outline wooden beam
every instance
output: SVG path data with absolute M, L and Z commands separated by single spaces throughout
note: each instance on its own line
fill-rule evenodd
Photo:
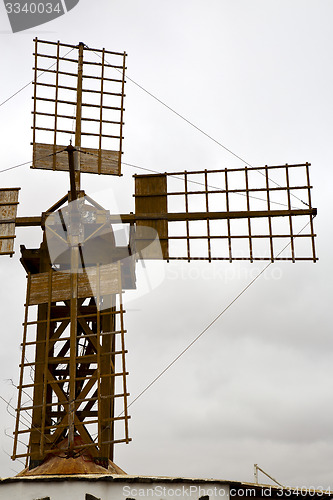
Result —
M 174 213 L 166 213 L 130 214 L 110 215 L 110 223 L 135 223 L 136 221 L 149 220 L 185 221 L 188 220 L 200 220 L 231 219 L 254 218 L 294 216 L 302 216 L 306 215 L 315 216 L 317 215 L 317 208 L 310 208 L 308 209 L 276 210 L 250 211 L 209 212 Z M 15 222 L 17 227 L 36 226 L 40 226 L 42 223 L 42 217 L 34 216 L 36 217 L 17 217 L 16 220 L 9 220 L 5 222 Z

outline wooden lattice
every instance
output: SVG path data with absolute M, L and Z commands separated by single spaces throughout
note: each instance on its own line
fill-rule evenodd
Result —
M 120 175 L 123 134 L 125 67 L 126 54 L 89 48 L 82 43 L 77 46 L 39 40 L 35 38 L 35 45 L 33 131 L 33 168 L 60 170 L 68 170 L 68 155 L 63 151 L 71 139 L 82 153 L 79 160 L 81 172 Z
M 89 448 L 90 453 L 101 461 L 112 458 L 113 444 L 117 442 L 129 442 L 128 426 L 125 354 L 125 336 L 121 290 L 121 279 L 119 264 L 90 268 L 79 274 L 77 314 L 76 319 L 76 335 L 73 337 L 73 320 L 70 301 L 72 275 L 50 269 L 47 273 L 28 274 L 27 291 L 17 413 L 13 458 L 30 457 L 32 465 L 38 463 L 46 454 L 56 452 L 61 441 L 72 433 L 80 436 L 85 445 L 76 445 L 73 440 L 72 452 L 80 453 L 80 449 Z M 123 437 L 115 439 L 115 426 L 116 422 L 123 422 Z M 30 437 L 25 450 L 18 451 L 18 446 L 24 436 Z
M 147 237 L 140 235 L 140 227 L 151 227 L 157 231 L 161 243 L 164 259 L 197 260 L 271 260 L 290 260 L 294 262 L 298 260 L 317 260 L 315 249 L 315 235 L 313 225 L 313 217 L 317 214 L 311 203 L 311 188 L 309 176 L 309 163 L 293 165 L 273 166 L 251 169 L 246 167 L 220 170 L 210 170 L 140 175 L 135 176 L 136 224 L 139 229 L 137 236 L 139 244 L 148 244 Z M 158 258 L 158 256 L 150 255 L 146 252 L 146 258 Z M 308 223 L 308 229 L 302 230 Z

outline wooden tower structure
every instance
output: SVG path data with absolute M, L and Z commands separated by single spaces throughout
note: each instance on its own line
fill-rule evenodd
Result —
M 120 176 L 121 172 L 126 54 L 88 48 L 82 43 L 76 46 L 35 39 L 33 133 L 33 168 L 69 172 L 70 190 L 38 217 L 17 217 L 19 188 L 0 189 L 0 254 L 12 255 L 16 226 L 41 226 L 44 237 L 38 249 L 21 248 L 21 262 L 27 273 L 27 285 L 13 458 L 26 457 L 30 470 L 39 465 L 51 454 L 63 453 L 68 457 L 75 457 L 88 450 L 96 462 L 106 467 L 113 458 L 114 443 L 130 441 L 128 425 L 125 334 L 122 290 L 135 289 L 135 264 L 140 259 L 191 260 L 218 260 L 317 261 L 313 220 L 317 210 L 312 207 L 309 163 L 251 168 L 247 167 L 135 175 L 135 212 L 125 214 L 111 214 L 81 190 L 80 173 Z M 129 227 L 127 245 L 116 245 L 113 228 L 120 223 Z M 25 437 L 25 448 L 19 449 Z

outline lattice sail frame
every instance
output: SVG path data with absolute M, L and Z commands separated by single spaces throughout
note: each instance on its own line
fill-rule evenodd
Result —
M 125 71 L 126 53 L 121 53 L 89 48 L 83 44 L 72 45 L 40 40 L 35 38 L 34 86 L 33 133 L 33 168 L 68 171 L 68 156 L 64 149 L 72 138 L 81 153 L 79 160 L 81 172 L 114 175 L 121 175 L 121 161 L 123 137 L 123 127 Z M 50 67 L 45 61 L 55 61 Z
M 216 170 L 188 171 L 159 174 L 135 175 L 135 214 L 137 230 L 137 245 L 147 244 L 144 226 L 149 226 L 155 229 L 158 233 L 163 251 L 163 258 L 167 260 L 226 260 L 230 261 L 237 260 L 268 260 L 272 262 L 279 260 L 311 260 L 316 262 L 315 237 L 313 219 L 317 212 L 312 208 L 309 163 L 304 164 L 269 166 L 257 168 L 235 168 Z M 153 255 L 145 258 L 159 258 Z

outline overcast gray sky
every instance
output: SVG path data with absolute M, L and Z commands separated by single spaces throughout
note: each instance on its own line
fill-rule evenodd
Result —
M 128 52 L 127 75 L 253 165 L 312 162 L 313 205 L 319 207 L 315 223 L 319 263 L 275 263 L 228 311 L 131 409 L 130 429 L 133 443 L 116 447 L 115 462 L 130 474 L 206 477 L 253 481 L 253 463 L 257 463 L 284 484 L 333 487 L 332 316 L 332 168 L 333 4 L 327 0 L 98 0 L 83 0 L 68 14 L 34 30 L 12 35 L 4 6 L 0 5 L 1 76 L 0 95 L 2 101 L 32 79 L 33 37 L 75 44 L 82 41 L 91 47 Z M 125 319 L 127 330 L 129 388 L 133 399 L 265 266 L 259 263 L 176 263 L 162 265 L 165 278 L 153 292 L 130 299 Z M 126 87 L 124 161 L 161 172 L 242 166 L 244 164 L 184 122 L 128 81 Z M 19 245 L 38 246 L 41 230 L 18 229 L 15 258 L 2 257 L 0 264 L 1 337 L 0 366 L 0 391 L 4 398 L 16 400 L 16 392 L 7 379 L 17 382 L 25 293 L 25 273 L 19 262 Z M 31 170 L 26 166 L 0 174 L 1 187 L 21 187 L 19 215 L 38 215 L 64 194 L 69 185 L 66 174 Z M 1 169 L 31 160 L 31 91 L 30 87 L 1 107 Z M 131 175 L 140 171 L 124 166 L 122 179 L 88 176 L 82 181 L 88 194 L 117 188 L 117 202 L 121 210 L 133 210 Z M 14 419 L 7 414 L 5 404 L 0 401 L 0 476 L 12 475 L 23 467 L 9 460 L 13 441 L 4 434 L 13 432 Z M 152 264 L 147 264 L 151 273 L 162 272 Z

